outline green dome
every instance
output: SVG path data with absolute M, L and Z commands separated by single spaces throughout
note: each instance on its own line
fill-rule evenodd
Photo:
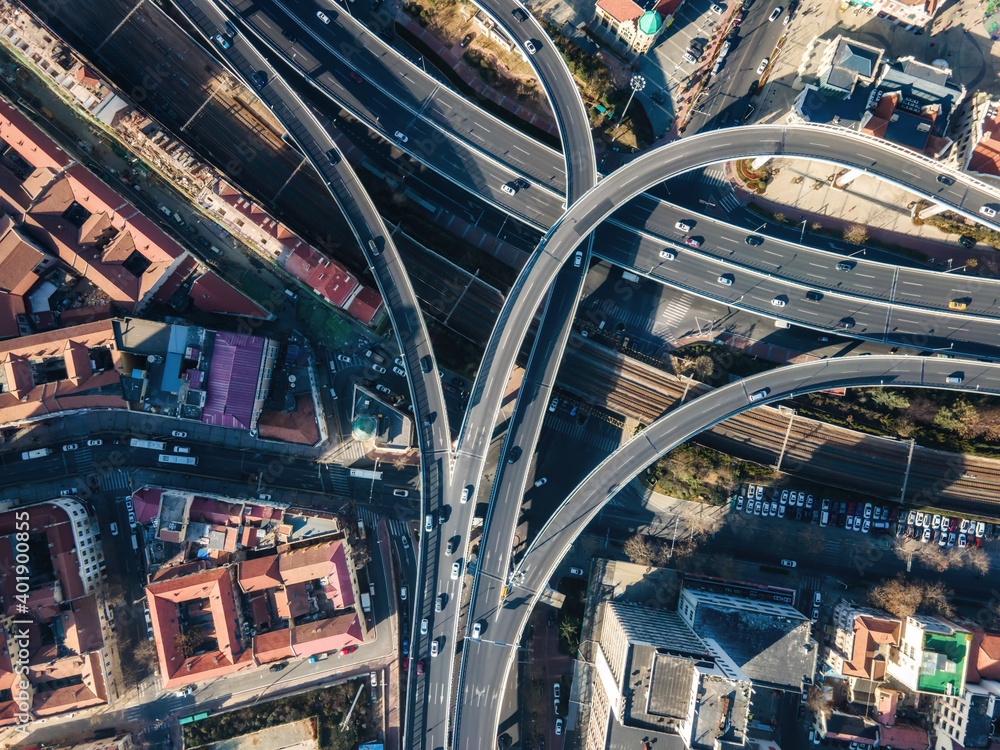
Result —
M 638 22 L 638 27 L 641 32 L 647 35 L 652 36 L 659 32 L 662 26 L 662 20 L 658 14 L 654 11 L 650 10 L 643 13 Z
M 355 420 L 352 426 L 352 435 L 356 440 L 363 441 L 374 439 L 377 429 L 377 422 L 373 417 L 365 415 L 360 415 Z

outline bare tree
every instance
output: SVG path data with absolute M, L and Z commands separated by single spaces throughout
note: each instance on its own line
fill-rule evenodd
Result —
M 855 223 L 850 225 L 844 232 L 844 240 L 851 244 L 858 245 L 864 244 L 869 238 L 867 229 L 864 225 Z
M 633 563 L 642 565 L 649 566 L 653 558 L 654 551 L 646 536 L 640 533 L 637 533 L 624 542 L 624 551 L 629 560 Z
M 694 372 L 698 378 L 704 380 L 710 377 L 714 374 L 715 366 L 714 360 L 709 355 L 702 355 L 695 358 L 693 365 Z
M 980 575 L 986 575 L 990 570 L 990 557 L 983 548 L 974 547 L 966 550 L 965 559 L 966 566 Z
M 897 617 L 903 619 L 915 613 L 922 600 L 922 586 L 918 583 L 912 583 L 905 581 L 901 576 L 894 579 L 884 581 L 871 588 L 868 594 L 868 600 L 871 605 L 884 610 Z
M 819 716 L 821 715 L 827 718 L 832 714 L 833 704 L 832 700 L 825 697 L 821 686 L 813 684 L 808 690 L 805 705 L 808 710 Z
M 774 221 L 780 223 L 784 223 L 787 217 L 782 213 L 778 212 L 773 215 Z

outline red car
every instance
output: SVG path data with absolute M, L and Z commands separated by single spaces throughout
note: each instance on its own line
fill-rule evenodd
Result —
M 699 238 L 689 237 L 684 239 L 684 243 L 688 245 L 697 248 L 701 247 L 702 242 Z
M 408 657 L 403 656 L 401 665 L 403 673 L 408 671 L 409 664 L 409 660 Z
M 360 84 L 364 83 L 364 79 L 355 71 L 351 71 L 349 74 L 349 78 L 356 84 Z
M 420 660 L 417 664 L 417 674 L 419 675 L 423 675 L 424 673 L 424 660 Z
M 357 646 L 348 646 L 341 649 L 340 654 L 341 656 L 345 656 L 350 654 L 357 650 Z

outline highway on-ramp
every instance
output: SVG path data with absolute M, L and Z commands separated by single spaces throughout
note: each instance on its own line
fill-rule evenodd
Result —
M 560 505 L 536 536 L 514 571 L 506 598 L 500 600 L 501 584 L 493 583 L 496 603 L 492 609 L 475 613 L 483 631 L 479 641 L 467 639 L 465 689 L 463 696 L 461 735 L 455 745 L 462 750 L 484 747 L 483 738 L 496 738 L 504 681 L 497 677 L 507 673 L 530 613 L 572 543 L 607 502 L 656 459 L 706 429 L 748 409 L 785 399 L 794 395 L 840 387 L 934 387 L 1000 395 L 1000 364 L 925 357 L 868 356 L 829 359 L 771 370 L 708 393 L 672 411 L 638 434 L 594 469 Z M 961 382 L 947 382 L 960 377 Z

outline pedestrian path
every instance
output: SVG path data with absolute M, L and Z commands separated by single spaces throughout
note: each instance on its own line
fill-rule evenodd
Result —
M 695 298 L 693 294 L 683 293 L 679 296 L 672 297 L 661 309 L 660 314 L 653 324 L 651 332 L 655 335 L 658 333 L 665 338 L 670 339 L 669 333 L 677 330 L 687 314 Z
M 327 472 L 330 482 L 330 493 L 347 497 L 350 497 L 351 493 L 349 473 L 346 467 L 334 464 L 327 464 Z

